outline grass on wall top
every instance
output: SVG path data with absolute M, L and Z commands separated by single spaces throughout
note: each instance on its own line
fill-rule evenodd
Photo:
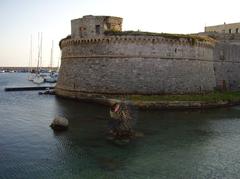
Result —
M 162 37 L 175 40 L 179 40 L 183 38 L 188 39 L 189 42 L 191 42 L 195 43 L 196 41 L 205 42 L 209 42 L 213 43 L 216 41 L 210 37 L 206 36 L 195 35 L 183 34 L 178 34 L 160 33 L 151 32 L 137 31 L 105 31 L 104 34 L 108 36 L 112 35 L 125 36 L 129 35 L 136 36 L 149 36 L 158 37 Z

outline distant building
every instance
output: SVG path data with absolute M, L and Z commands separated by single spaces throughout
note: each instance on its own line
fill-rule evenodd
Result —
M 235 23 L 227 24 L 225 23 L 221 25 L 210 26 L 206 26 L 205 28 L 205 32 L 214 32 L 221 33 L 232 34 L 236 34 L 240 33 L 240 23 Z

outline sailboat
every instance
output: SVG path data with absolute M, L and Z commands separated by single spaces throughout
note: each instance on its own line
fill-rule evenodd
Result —
M 33 80 L 34 83 L 39 84 L 44 83 L 44 79 L 40 74 L 40 68 L 42 61 L 42 33 L 41 34 L 39 35 L 38 33 L 38 57 L 37 66 L 36 75 Z M 39 36 L 41 35 L 41 37 L 39 38 Z M 40 39 L 40 43 L 39 40 Z
M 32 59 L 33 55 L 32 40 L 32 36 L 31 34 L 30 41 L 30 51 L 29 60 L 29 64 L 30 74 L 28 75 L 28 79 L 29 81 L 33 81 L 33 80 L 36 75 L 35 73 L 32 73 L 32 61 L 33 57 Z
M 39 84 L 44 83 L 44 78 L 39 74 L 37 74 L 33 80 L 34 83 Z
M 53 66 L 53 40 L 52 43 L 51 51 L 50 62 L 50 67 L 49 65 L 50 69 L 49 73 L 50 72 L 46 77 L 44 77 L 45 82 L 50 83 L 56 83 L 57 82 L 58 74 L 59 73 L 54 72 L 52 68 Z

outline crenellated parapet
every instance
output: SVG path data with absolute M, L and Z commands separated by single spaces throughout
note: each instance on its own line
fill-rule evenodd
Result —
M 140 36 L 134 36 L 128 35 L 126 36 L 112 36 L 89 38 L 85 38 L 63 39 L 60 44 L 60 47 L 61 49 L 68 46 L 85 44 L 104 43 L 145 43 L 158 44 L 163 43 L 171 45 L 175 44 L 178 45 L 187 45 L 191 46 L 202 47 L 213 48 L 215 44 L 213 42 L 207 41 L 202 41 L 184 38 L 175 39 L 171 39 L 163 37 Z
M 205 60 L 209 61 L 209 53 L 210 55 L 213 47 L 214 47 L 214 43 L 209 41 L 201 41 L 196 39 L 186 38 L 179 38 L 175 39 L 158 36 L 153 36 L 143 35 L 139 36 L 129 35 L 109 35 L 104 37 L 84 38 L 78 38 L 70 39 L 72 38 L 63 39 L 60 43 L 60 47 L 62 50 L 62 59 L 73 58 L 87 58 L 87 57 L 91 58 L 95 57 L 102 58 L 106 57 L 111 58 L 142 58 L 174 59 Z

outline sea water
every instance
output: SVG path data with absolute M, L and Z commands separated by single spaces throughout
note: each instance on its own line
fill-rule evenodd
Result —
M 240 106 L 207 110 L 181 111 L 137 111 L 135 129 L 145 135 L 138 138 L 123 146 L 116 145 L 106 140 L 106 134 L 109 115 L 109 109 L 104 106 L 65 99 L 54 96 L 44 95 L 38 95 L 37 91 L 4 92 L 4 86 L 33 86 L 32 82 L 27 81 L 27 74 L 15 73 L 0 73 L 0 178 L 90 178 L 180 178 L 240 178 Z M 59 133 L 53 132 L 49 125 L 56 115 L 64 116 L 69 119 L 69 131 Z

